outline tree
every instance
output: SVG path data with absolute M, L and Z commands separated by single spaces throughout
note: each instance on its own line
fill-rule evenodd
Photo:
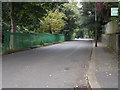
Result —
M 13 9 L 14 15 L 14 20 L 16 23 L 16 31 L 19 32 L 36 32 L 39 27 L 40 27 L 39 20 L 38 18 L 42 18 L 44 15 L 48 13 L 48 11 L 55 9 L 64 2 L 58 3 L 60 2 L 14 2 L 14 11 Z M 2 8 L 3 20 L 3 30 L 6 31 L 6 30 L 8 31 L 12 30 L 10 29 L 11 27 L 10 28 L 11 18 L 11 2 L 4 2 L 2 3 L 4 8 Z
M 15 9 L 14 11 L 15 7 L 15 3 L 13 2 L 10 3 L 11 7 L 11 14 L 10 12 L 11 16 L 11 32 L 16 32 L 16 27 L 15 14 Z
M 44 16 L 42 20 L 40 19 L 41 26 L 40 27 L 40 31 L 39 31 L 40 33 L 42 29 L 42 31 L 47 31 L 51 33 L 59 33 L 62 28 L 63 28 L 63 26 L 67 24 L 64 20 L 65 19 L 67 19 L 66 15 L 63 13 L 58 11 L 60 10 L 56 9 L 54 12 L 53 10 L 49 11 L 49 13 L 45 16 Z
M 5 3 L 2 2 L 2 30 L 5 31 L 10 31 L 11 19 L 10 20 L 11 15 L 10 12 L 11 10 L 10 3 L 7 2 Z M 3 8 L 4 7 L 6 8 Z
M 94 33 L 94 37 L 95 36 L 94 32 L 95 34 L 95 3 L 93 2 L 84 2 L 80 4 L 82 4 L 82 7 L 80 13 L 81 13 L 80 16 L 81 16 L 80 21 L 80 27 L 84 32 L 88 32 L 89 34 L 87 35 L 92 36 L 93 36 Z M 92 32 L 92 33 L 91 34 L 91 32 Z
M 102 38 L 101 37 L 102 32 L 101 30 L 105 24 L 112 20 L 116 20 L 119 18 L 113 17 L 111 19 L 110 13 L 111 9 L 110 11 L 111 7 L 117 7 L 118 5 L 118 3 L 116 2 L 111 2 L 113 3 L 109 2 L 96 2 L 96 4 L 93 2 L 83 2 L 82 5 L 82 9 L 81 11 L 82 15 L 80 15 L 84 18 L 81 18 L 81 28 L 89 28 L 85 30 L 93 31 L 95 36 L 95 31 L 97 28 L 98 34 L 99 32 L 98 37 L 99 37 L 98 39 Z M 95 10 L 96 8 L 96 13 L 97 21 L 95 24 Z M 96 29 L 95 28 L 96 25 Z
M 103 9 L 105 12 L 102 12 L 102 15 L 103 15 L 105 21 L 106 20 L 108 22 L 113 20 L 118 20 L 118 17 L 111 17 L 111 9 L 112 7 L 118 7 L 118 2 L 112 2 L 112 3 L 111 2 L 106 2 L 102 4 L 104 5 L 104 9 Z M 105 15 L 105 12 L 107 12 L 107 16 Z M 105 9 L 105 10 L 104 9 Z
M 67 35 L 71 35 L 75 33 L 76 33 L 77 30 L 79 30 L 80 22 L 80 9 L 77 7 L 75 2 L 72 3 L 65 3 L 62 5 L 61 6 L 59 9 L 64 13 L 66 14 L 64 15 L 66 15 L 68 19 L 65 21 L 69 24 L 65 25 L 65 26 L 63 30 L 61 31 Z

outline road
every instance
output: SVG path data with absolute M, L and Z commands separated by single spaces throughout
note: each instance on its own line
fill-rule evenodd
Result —
M 3 73 L 3 88 L 71 88 L 79 86 L 83 86 L 87 84 L 85 75 L 88 70 L 89 63 L 90 59 L 91 49 L 92 51 L 92 44 L 90 40 L 75 40 L 71 41 L 63 42 L 61 43 L 43 47 L 20 52 L 3 56 L 3 69 L 2 67 Z

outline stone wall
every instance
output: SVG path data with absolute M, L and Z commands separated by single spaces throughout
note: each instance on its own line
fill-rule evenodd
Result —
M 118 34 L 102 34 L 102 42 L 112 49 L 116 52 L 118 53 L 120 50 L 119 51 L 120 47 L 120 35 Z
M 105 34 L 112 34 L 118 32 L 118 26 L 117 21 L 112 21 L 108 23 L 105 25 Z
M 115 51 L 115 52 L 120 53 L 120 36 L 118 28 L 118 25 L 116 21 L 112 21 L 108 23 L 105 25 L 105 34 L 102 34 L 102 42 Z

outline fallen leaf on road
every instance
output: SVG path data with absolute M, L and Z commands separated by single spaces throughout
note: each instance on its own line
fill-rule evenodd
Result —
M 85 73 L 84 77 L 88 77 L 87 73 L 86 75 Z
M 52 77 L 51 73 L 49 76 L 50 77 Z
M 108 73 L 107 71 L 106 73 Z
M 65 80 L 64 83 L 66 82 Z
M 79 81 L 82 82 L 82 80 Z
M 96 68 L 96 73 L 98 71 Z

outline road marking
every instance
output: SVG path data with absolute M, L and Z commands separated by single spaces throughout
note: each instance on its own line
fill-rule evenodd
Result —
M 90 83 L 91 88 L 101 88 L 97 80 L 95 73 L 96 70 L 95 65 L 95 58 L 96 60 L 95 55 L 95 47 L 93 45 L 93 48 L 91 56 L 91 60 L 89 64 L 88 75 L 89 85 Z

